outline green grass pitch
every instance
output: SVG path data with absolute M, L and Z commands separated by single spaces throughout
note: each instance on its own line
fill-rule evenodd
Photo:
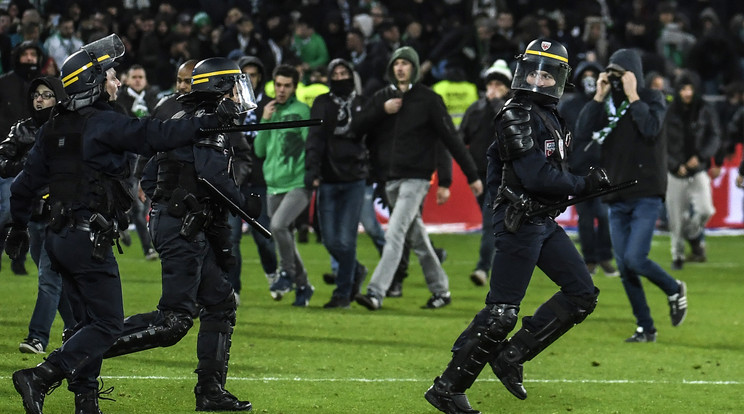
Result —
M 423 398 L 424 392 L 449 361 L 451 344 L 483 305 L 487 288 L 473 286 L 468 277 L 477 259 L 478 234 L 435 234 L 431 239 L 449 252 L 444 266 L 450 278 L 453 305 L 437 310 L 421 310 L 429 295 L 415 256 L 401 298 L 387 299 L 381 311 L 371 312 L 353 303 L 350 310 L 322 310 L 333 289 L 323 284 L 321 275 L 329 269 L 327 251 L 313 240 L 299 247 L 316 290 L 308 309 L 290 307 L 293 295 L 278 303 L 272 300 L 251 238 L 243 238 L 243 289 L 233 341 L 227 389 L 242 399 L 251 400 L 255 413 L 437 413 Z M 594 281 L 601 291 L 598 307 L 592 315 L 525 366 L 525 385 L 529 396 L 524 402 L 514 398 L 486 367 L 468 394 L 473 407 L 487 413 L 744 413 L 744 311 L 741 306 L 744 295 L 742 236 L 708 237 L 708 263 L 687 263 L 684 269 L 671 274 L 688 283 L 689 311 L 686 321 L 677 329 L 670 325 L 665 294 L 644 279 L 646 294 L 659 331 L 657 344 L 624 344 L 635 328 L 631 310 L 619 279 L 597 274 Z M 174 347 L 156 349 L 104 361 L 102 374 L 106 387 L 113 386 L 115 402 L 101 401 L 101 410 L 106 413 L 188 413 L 194 410 L 196 324 L 189 334 Z M 25 337 L 36 294 L 35 271 L 25 278 L 12 275 L 6 255 L 0 277 L 0 413 L 24 412 L 10 378 L 13 371 L 40 363 L 44 357 L 18 353 L 18 343 Z M 154 309 L 160 294 L 159 262 L 146 262 L 142 257 L 137 239 L 119 258 L 126 315 Z M 558 289 L 537 269 L 521 308 L 521 316 L 529 315 Z M 73 395 L 62 386 L 46 398 L 45 413 L 73 412 Z M 670 263 L 669 238 L 656 235 L 651 256 L 668 271 Z M 379 257 L 366 236 L 360 234 L 359 259 L 372 270 Z M 56 318 L 48 352 L 61 344 L 61 323 Z

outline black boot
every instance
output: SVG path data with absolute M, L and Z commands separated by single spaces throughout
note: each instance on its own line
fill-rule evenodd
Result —
M 75 414 L 102 414 L 99 408 L 98 401 L 98 392 L 96 390 L 92 390 L 82 393 L 75 393 Z
M 523 385 L 523 366 L 522 362 L 523 354 L 514 344 L 510 344 L 504 349 L 503 349 L 491 364 L 493 371 L 507 389 L 518 398 L 522 400 L 526 399 L 527 395 L 526 390 Z
M 65 378 L 63 371 L 48 361 L 45 361 L 36 367 L 20 370 L 13 373 L 12 378 L 16 391 L 21 395 L 25 409 L 27 414 L 42 414 L 43 405 L 45 396 L 50 393 L 61 384 L 61 380 Z
M 196 411 L 252 411 L 252 404 L 248 401 L 242 401 L 223 388 L 219 382 L 209 382 L 211 383 L 197 384 L 194 390 L 196 398 Z
M 429 388 L 425 394 L 426 400 L 437 409 L 448 414 L 480 414 L 480 411 L 473 409 L 468 400 L 466 395 L 462 392 L 456 392 L 452 390 L 452 384 L 441 377 L 438 377 L 434 380 L 434 384 Z

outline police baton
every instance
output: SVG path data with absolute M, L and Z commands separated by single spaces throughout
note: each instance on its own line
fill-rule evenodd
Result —
M 305 120 L 290 121 L 274 122 L 269 122 L 254 124 L 241 125 L 212 128 L 200 128 L 199 131 L 200 135 L 208 135 L 218 133 L 243 132 L 248 132 L 264 130 L 279 129 L 285 129 L 303 127 L 317 126 L 322 125 L 323 121 L 322 119 L 309 119 Z
M 252 217 L 251 217 L 230 199 L 211 183 L 204 178 L 200 177 L 198 179 L 205 184 L 211 193 L 227 204 L 231 211 L 239 216 L 248 223 L 262 235 L 268 239 L 272 237 L 272 235 L 270 231 L 264 227 Z
M 558 210 L 562 210 L 567 207 L 598 197 L 625 189 L 633 186 L 637 184 L 638 180 L 632 180 L 611 186 L 594 193 L 572 198 L 564 202 L 544 206 L 534 210 L 529 210 L 525 213 L 527 217 L 533 217 L 549 213 Z

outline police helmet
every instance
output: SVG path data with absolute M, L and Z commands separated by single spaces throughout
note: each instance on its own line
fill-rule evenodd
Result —
M 192 85 L 191 94 L 195 95 L 199 94 L 210 93 L 220 96 L 230 93 L 233 98 L 239 103 L 244 111 L 248 111 L 257 108 L 255 97 L 251 84 L 248 78 L 240 69 L 237 63 L 230 59 L 222 57 L 215 57 L 203 60 L 197 63 L 194 68 L 192 74 Z
M 571 69 L 568 63 L 568 54 L 566 48 L 559 42 L 547 39 L 535 39 L 528 45 L 524 53 L 518 56 L 517 65 L 512 82 L 512 89 L 530 91 L 558 99 L 562 96 Z
M 104 83 L 106 78 L 106 71 L 116 65 L 115 60 L 124 54 L 124 46 L 120 38 L 115 33 L 104 38 L 82 46 L 80 50 L 69 56 L 61 66 L 61 77 L 65 91 L 71 96 L 91 90 Z

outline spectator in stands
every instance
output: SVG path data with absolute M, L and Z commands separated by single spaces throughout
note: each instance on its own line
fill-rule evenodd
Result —
M 73 19 L 68 16 L 62 16 L 57 27 L 57 32 L 46 40 L 44 45 L 50 57 L 53 58 L 57 65 L 61 66 L 65 59 L 80 48 L 83 44 L 82 40 L 76 36 Z
M 295 53 L 302 61 L 302 72 L 306 75 L 301 79 L 305 84 L 309 84 L 309 75 L 316 69 L 323 68 L 328 64 L 329 56 L 325 40 L 316 32 L 312 23 L 305 18 L 301 18 L 296 22 L 292 48 Z

